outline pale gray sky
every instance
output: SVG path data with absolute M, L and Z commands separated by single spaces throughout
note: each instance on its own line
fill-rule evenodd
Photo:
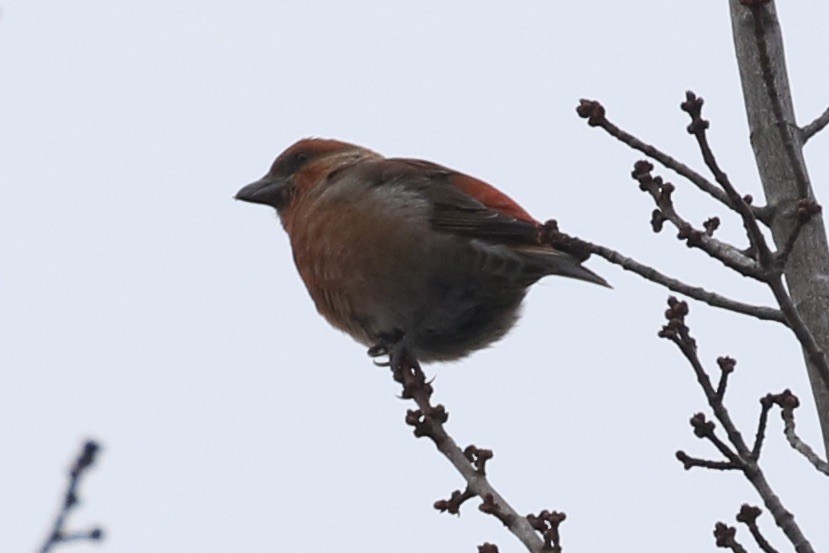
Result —
M 363 349 L 319 319 L 292 265 L 288 243 L 271 210 L 231 201 L 236 189 L 262 175 L 276 154 L 298 138 L 312 135 L 354 141 L 384 154 L 426 158 L 480 177 L 504 189 L 539 219 L 557 218 L 564 229 L 623 251 L 679 277 L 749 301 L 769 303 L 769 294 L 749 280 L 725 274 L 717 263 L 648 227 L 652 206 L 628 175 L 637 155 L 574 116 L 579 97 L 601 99 L 616 122 L 701 168 L 679 104 L 688 87 L 703 95 L 719 160 L 742 190 L 761 198 L 747 136 L 725 2 L 381 2 L 73 2 L 13 0 L 0 5 L 0 333 L 0 442 L 0 550 L 32 551 L 42 538 L 64 485 L 66 465 L 85 437 L 96 437 L 106 449 L 82 490 L 84 504 L 71 524 L 99 523 L 108 531 L 105 544 L 72 546 L 73 552 L 248 551 L 471 551 L 488 539 L 506 552 L 523 550 L 498 522 L 467 503 L 459 519 L 436 513 L 430 505 L 464 484 L 429 442 L 413 439 L 390 375 L 372 366 Z M 563 542 L 568 551 L 638 550 L 712 551 L 712 524 L 759 500 L 739 475 L 683 470 L 673 455 L 679 449 L 714 458 L 711 448 L 693 438 L 686 420 L 706 405 L 689 368 L 672 345 L 656 338 L 667 292 L 595 259 L 588 265 L 615 284 L 613 292 L 573 281 L 546 279 L 529 294 L 522 322 L 506 339 L 460 363 L 428 366 L 457 441 L 495 449 L 489 472 L 494 483 L 521 513 L 564 510 Z M 808 390 L 799 353 L 784 329 L 693 303 L 690 321 L 706 362 L 726 353 L 739 359 L 728 402 L 747 435 L 753 435 L 759 396 L 789 387 L 806 399 Z M 798 115 L 805 124 L 829 102 L 825 65 L 829 6 L 814 1 L 780 6 Z M 825 512 L 828 485 L 785 445 L 774 415 L 765 458 L 770 480 L 818 549 L 829 546 Z M 824 134 L 807 146 L 811 175 L 820 199 L 829 198 L 829 140 Z M 678 184 L 677 204 L 694 221 L 722 212 L 702 195 L 663 171 Z M 807 400 L 798 423 L 804 435 L 818 444 L 811 404 Z M 740 224 L 729 217 L 720 232 L 741 244 Z M 788 549 L 765 513 L 760 521 L 775 545 Z

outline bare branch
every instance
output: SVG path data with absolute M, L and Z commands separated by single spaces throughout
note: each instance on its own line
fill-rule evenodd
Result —
M 681 450 L 676 452 L 675 457 L 682 463 L 685 470 L 689 470 L 692 468 L 697 467 L 706 468 L 714 470 L 742 470 L 741 466 L 730 461 L 716 461 L 692 457 L 683 451 Z
M 765 437 L 768 418 L 768 414 L 773 404 L 768 395 L 761 399 L 761 410 L 760 415 L 758 418 L 758 426 L 755 435 L 755 441 L 751 453 L 751 458 L 755 460 L 759 460 L 763 442 Z
M 829 476 L 829 463 L 821 459 L 808 444 L 807 444 L 795 433 L 795 422 L 794 411 L 799 405 L 799 398 L 788 389 L 779 394 L 769 394 L 763 399 L 770 405 L 775 404 L 781 407 L 781 416 L 784 422 L 784 433 L 789 443 L 793 448 L 804 456 L 809 462 L 813 464 L 818 471 Z
M 810 123 L 801 128 L 803 143 L 807 142 L 810 138 L 819 132 L 829 124 L 829 107 L 823 113 Z
M 710 407 L 725 431 L 732 446 L 736 460 L 730 457 L 732 450 L 723 444 L 715 442 L 714 423 L 706 420 L 702 414 L 697 414 L 691 419 L 695 435 L 709 439 L 728 458 L 741 466 L 742 473 L 759 494 L 775 521 L 793 545 L 797 553 L 813 553 L 813 548 L 802 532 L 793 516 L 783 505 L 778 495 L 774 493 L 752 452 L 747 446 L 724 404 L 714 388 L 698 356 L 696 342 L 691 336 L 685 321 L 688 311 L 688 303 L 679 301 L 675 298 L 669 298 L 668 302 L 669 308 L 664 315 L 668 321 L 659 332 L 659 336 L 671 340 L 681 351 L 693 369 Z M 731 542 L 734 536 L 732 529 L 720 528 L 718 523 L 718 546 L 735 548 Z
M 697 413 L 690 419 L 690 423 L 694 430 L 694 434 L 699 438 L 703 439 L 707 439 L 733 464 L 742 470 L 744 467 L 742 461 L 737 453 L 736 453 L 716 435 L 714 422 L 706 419 L 705 415 L 701 413 Z
M 713 238 L 713 234 L 717 224 L 709 219 L 706 223 L 705 230 L 696 229 L 676 211 L 672 197 L 675 188 L 673 184 L 663 181 L 661 177 L 652 176 L 653 165 L 644 159 L 634 163 L 634 168 L 631 174 L 632 178 L 638 182 L 640 190 L 649 193 L 658 209 L 652 214 L 652 225 L 655 232 L 659 232 L 661 228 L 661 222 L 668 220 L 678 229 L 678 238 L 685 241 L 687 246 L 703 250 L 710 256 L 718 260 L 728 267 L 745 276 L 751 277 L 757 280 L 765 280 L 765 276 L 757 262 L 742 251 L 731 245 Z
M 787 325 L 786 319 L 781 311 L 770 307 L 752 305 L 740 302 L 702 288 L 693 286 L 663 274 L 652 267 L 641 263 L 610 248 L 589 242 L 560 232 L 555 221 L 551 220 L 545 223 L 546 238 L 555 247 L 565 250 L 572 250 L 597 255 L 612 263 L 669 289 L 712 306 L 755 317 L 759 319 L 773 321 Z
M 691 168 L 653 146 L 646 143 L 615 125 L 607 119 L 604 107 L 597 101 L 582 99 L 577 109 L 577 113 L 583 118 L 587 118 L 589 126 L 598 126 L 615 138 L 632 148 L 639 151 L 658 162 L 665 167 L 675 172 L 694 184 L 701 190 L 731 209 L 735 209 L 728 197 L 721 189 Z M 770 214 L 767 209 L 754 207 L 755 214 L 759 220 L 765 221 Z
M 471 446 L 462 451 L 443 426 L 449 416 L 443 405 L 432 405 L 431 400 L 433 389 L 423 373 L 417 361 L 405 352 L 396 354 L 392 351 L 389 360 L 395 380 L 403 385 L 403 399 L 413 399 L 418 406 L 418 410 L 408 410 L 405 422 L 414 428 L 415 437 L 428 437 L 433 441 L 439 451 L 447 458 L 466 481 L 467 487 L 464 492 L 456 491 L 449 500 L 437 501 L 434 506 L 441 511 L 457 512 L 463 502 L 475 496 L 483 500 L 479 507 L 481 511 L 496 517 L 533 553 L 541 553 L 544 549 L 544 544 L 526 517 L 520 516 L 495 489 L 485 475 L 485 464 L 492 456 L 492 452 Z M 376 347 L 369 350 L 369 356 L 376 357 L 382 352 Z
M 808 200 L 801 200 L 798 205 L 798 215 L 796 225 L 789 234 L 779 255 L 775 256 L 770 249 L 747 202 L 743 201 L 724 172 L 719 168 L 707 141 L 706 132 L 708 122 L 701 118 L 702 99 L 695 96 L 692 92 L 688 92 L 682 107 L 693 119 L 687 130 L 696 137 L 706 163 L 741 215 L 751 243 L 757 253 L 764 272 L 763 280 L 767 282 L 789 324 L 827 388 L 829 388 L 829 361 L 794 305 L 788 290 L 782 280 L 783 266 L 779 263 L 788 259 L 789 253 L 806 222 L 821 211 L 815 202 Z M 756 17 L 757 6 L 753 5 Z
M 709 126 L 709 122 L 701 117 L 701 111 L 704 101 L 689 90 L 686 94 L 686 100 L 681 106 L 683 110 L 690 115 L 692 121 L 687 129 L 696 139 L 706 165 L 725 192 L 735 210 L 741 215 L 751 244 L 758 255 L 761 265 L 770 266 L 772 259 L 772 254 L 765 238 L 758 226 L 756 217 L 749 204 L 736 190 L 725 173 L 719 166 L 707 139 L 707 130 Z
M 727 356 L 717 358 L 717 363 L 720 369 L 720 379 L 716 390 L 716 394 L 720 401 L 722 401 L 724 397 L 728 381 L 728 377 L 733 373 L 736 366 L 736 360 Z

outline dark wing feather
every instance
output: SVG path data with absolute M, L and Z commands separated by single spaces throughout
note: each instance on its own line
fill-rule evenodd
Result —
M 526 286 L 546 274 L 557 274 L 609 286 L 601 277 L 581 266 L 578 259 L 566 253 L 558 251 L 541 241 L 541 225 L 509 197 L 484 182 L 430 162 L 407 159 L 384 159 L 371 162 L 373 166 L 365 176 L 377 186 L 400 186 L 428 199 L 432 206 L 431 223 L 434 230 L 464 236 L 480 241 L 479 251 L 487 258 L 501 260 L 497 263 L 504 267 L 504 260 L 518 260 L 523 266 L 522 275 L 527 278 Z
M 494 243 L 539 245 L 540 225 L 515 202 L 493 187 L 479 180 L 427 161 L 407 159 L 389 159 L 381 162 L 384 166 L 380 180 L 384 183 L 402 183 L 406 188 L 418 191 L 433 204 L 432 227 L 439 231 L 466 236 Z

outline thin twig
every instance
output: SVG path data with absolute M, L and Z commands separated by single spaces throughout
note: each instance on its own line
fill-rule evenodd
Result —
M 653 214 L 651 223 L 655 232 L 659 232 L 665 219 L 669 221 L 678 229 L 678 238 L 685 241 L 687 246 L 703 250 L 710 256 L 718 260 L 726 266 L 745 276 L 764 281 L 764 274 L 757 262 L 742 251 L 732 245 L 713 238 L 713 233 L 717 225 L 709 220 L 705 230 L 697 229 L 677 212 L 674 205 L 672 196 L 675 188 L 672 183 L 664 182 L 661 177 L 652 175 L 653 165 L 644 159 L 634 163 L 634 168 L 631 174 L 632 178 L 638 182 L 640 190 L 647 192 L 652 198 L 657 208 Z
M 714 536 L 717 547 L 730 549 L 735 553 L 747 553 L 747 551 L 740 543 L 736 541 L 736 528 L 729 526 L 721 522 L 715 524 Z
M 829 108 L 827 108 L 821 115 L 808 124 L 801 128 L 802 138 L 804 144 L 813 136 L 819 132 L 829 124 Z
M 744 464 L 739 455 L 716 435 L 715 430 L 715 426 L 712 421 L 708 421 L 702 413 L 697 413 L 691 420 L 691 424 L 697 437 L 708 439 L 715 447 L 721 453 L 732 463 L 742 469 L 744 468 Z
M 721 402 L 723 400 L 727 386 L 730 374 L 734 372 L 736 365 L 736 360 L 727 356 L 722 356 L 717 359 L 717 362 L 720 369 L 720 379 L 715 393 Z
M 737 301 L 699 287 L 692 286 L 676 279 L 665 275 L 654 268 L 639 262 L 610 248 L 567 235 L 558 231 L 555 221 L 548 221 L 545 225 L 549 239 L 554 246 L 578 250 L 591 254 L 598 255 L 611 263 L 615 264 L 644 278 L 674 291 L 712 306 L 755 317 L 759 319 L 773 321 L 787 325 L 786 319 L 780 310 L 769 307 L 752 305 Z
M 736 517 L 736 521 L 746 524 L 759 547 L 766 553 L 777 553 L 777 551 L 766 539 L 762 534 L 757 523 L 757 519 L 763 511 L 759 507 L 743 504 Z
M 808 444 L 807 444 L 796 434 L 795 425 L 794 409 L 799 408 L 799 398 L 788 389 L 779 394 L 769 394 L 764 398 L 770 405 L 775 404 L 781 407 L 781 416 L 784 422 L 784 434 L 792 448 L 801 453 L 820 472 L 829 476 L 829 463 L 821 459 Z
M 695 467 L 707 468 L 714 470 L 740 470 L 743 468 L 738 464 L 736 464 L 731 461 L 717 461 L 698 458 L 689 456 L 688 454 L 681 450 L 676 452 L 676 458 L 682 463 L 685 470 L 688 470 Z
M 686 94 L 686 101 L 682 103 L 682 109 L 691 116 L 692 121 L 688 128 L 688 132 L 696 138 L 697 142 L 705 163 L 727 195 L 734 209 L 741 215 L 751 244 L 758 255 L 760 263 L 765 267 L 770 265 L 772 261 L 772 253 L 757 223 L 756 217 L 749 204 L 736 190 L 724 171 L 719 166 L 707 139 L 707 130 L 709 123 L 701 117 L 701 110 L 704 100 L 689 90 Z
M 460 508 L 464 502 L 476 496 L 477 495 L 468 488 L 462 492 L 458 490 L 453 491 L 449 499 L 444 499 L 436 501 L 433 506 L 437 510 L 441 512 L 447 512 L 451 514 L 459 514 Z
M 755 437 L 755 441 L 751 453 L 751 458 L 755 460 L 759 459 L 766 432 L 768 418 L 768 414 L 773 404 L 768 395 L 761 399 L 761 410 L 760 415 L 758 418 L 758 425 Z
M 555 511 L 544 510 L 538 515 L 529 514 L 527 518 L 533 528 L 541 534 L 544 540 L 544 546 L 543 551 L 551 553 L 562 553 L 562 549 L 559 529 L 561 524 L 566 518 L 566 514 Z
M 582 117 L 588 119 L 589 126 L 598 126 L 615 138 L 632 148 L 639 151 L 658 162 L 665 167 L 675 172 L 694 184 L 701 190 L 731 209 L 735 209 L 726 194 L 718 187 L 699 173 L 654 146 L 646 143 L 615 125 L 607 119 L 604 107 L 597 101 L 582 99 L 577 109 L 577 113 Z M 756 217 L 762 221 L 767 222 L 770 216 L 770 211 L 764 208 L 753 207 Z

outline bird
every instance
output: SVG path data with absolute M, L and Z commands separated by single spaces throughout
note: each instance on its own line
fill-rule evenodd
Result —
M 458 360 L 501 339 L 515 324 L 528 288 L 546 275 L 563 276 L 610 287 L 602 277 L 582 266 L 579 258 L 554 248 L 543 240 L 543 225 L 506 194 L 479 179 L 432 162 L 415 159 L 384 157 L 370 149 L 333 139 L 305 138 L 293 144 L 278 156 L 265 176 L 237 191 L 235 199 L 274 207 L 289 238 L 295 265 L 319 313 L 334 327 L 343 331 L 368 348 L 370 356 L 388 355 L 390 364 L 405 357 L 423 363 Z

